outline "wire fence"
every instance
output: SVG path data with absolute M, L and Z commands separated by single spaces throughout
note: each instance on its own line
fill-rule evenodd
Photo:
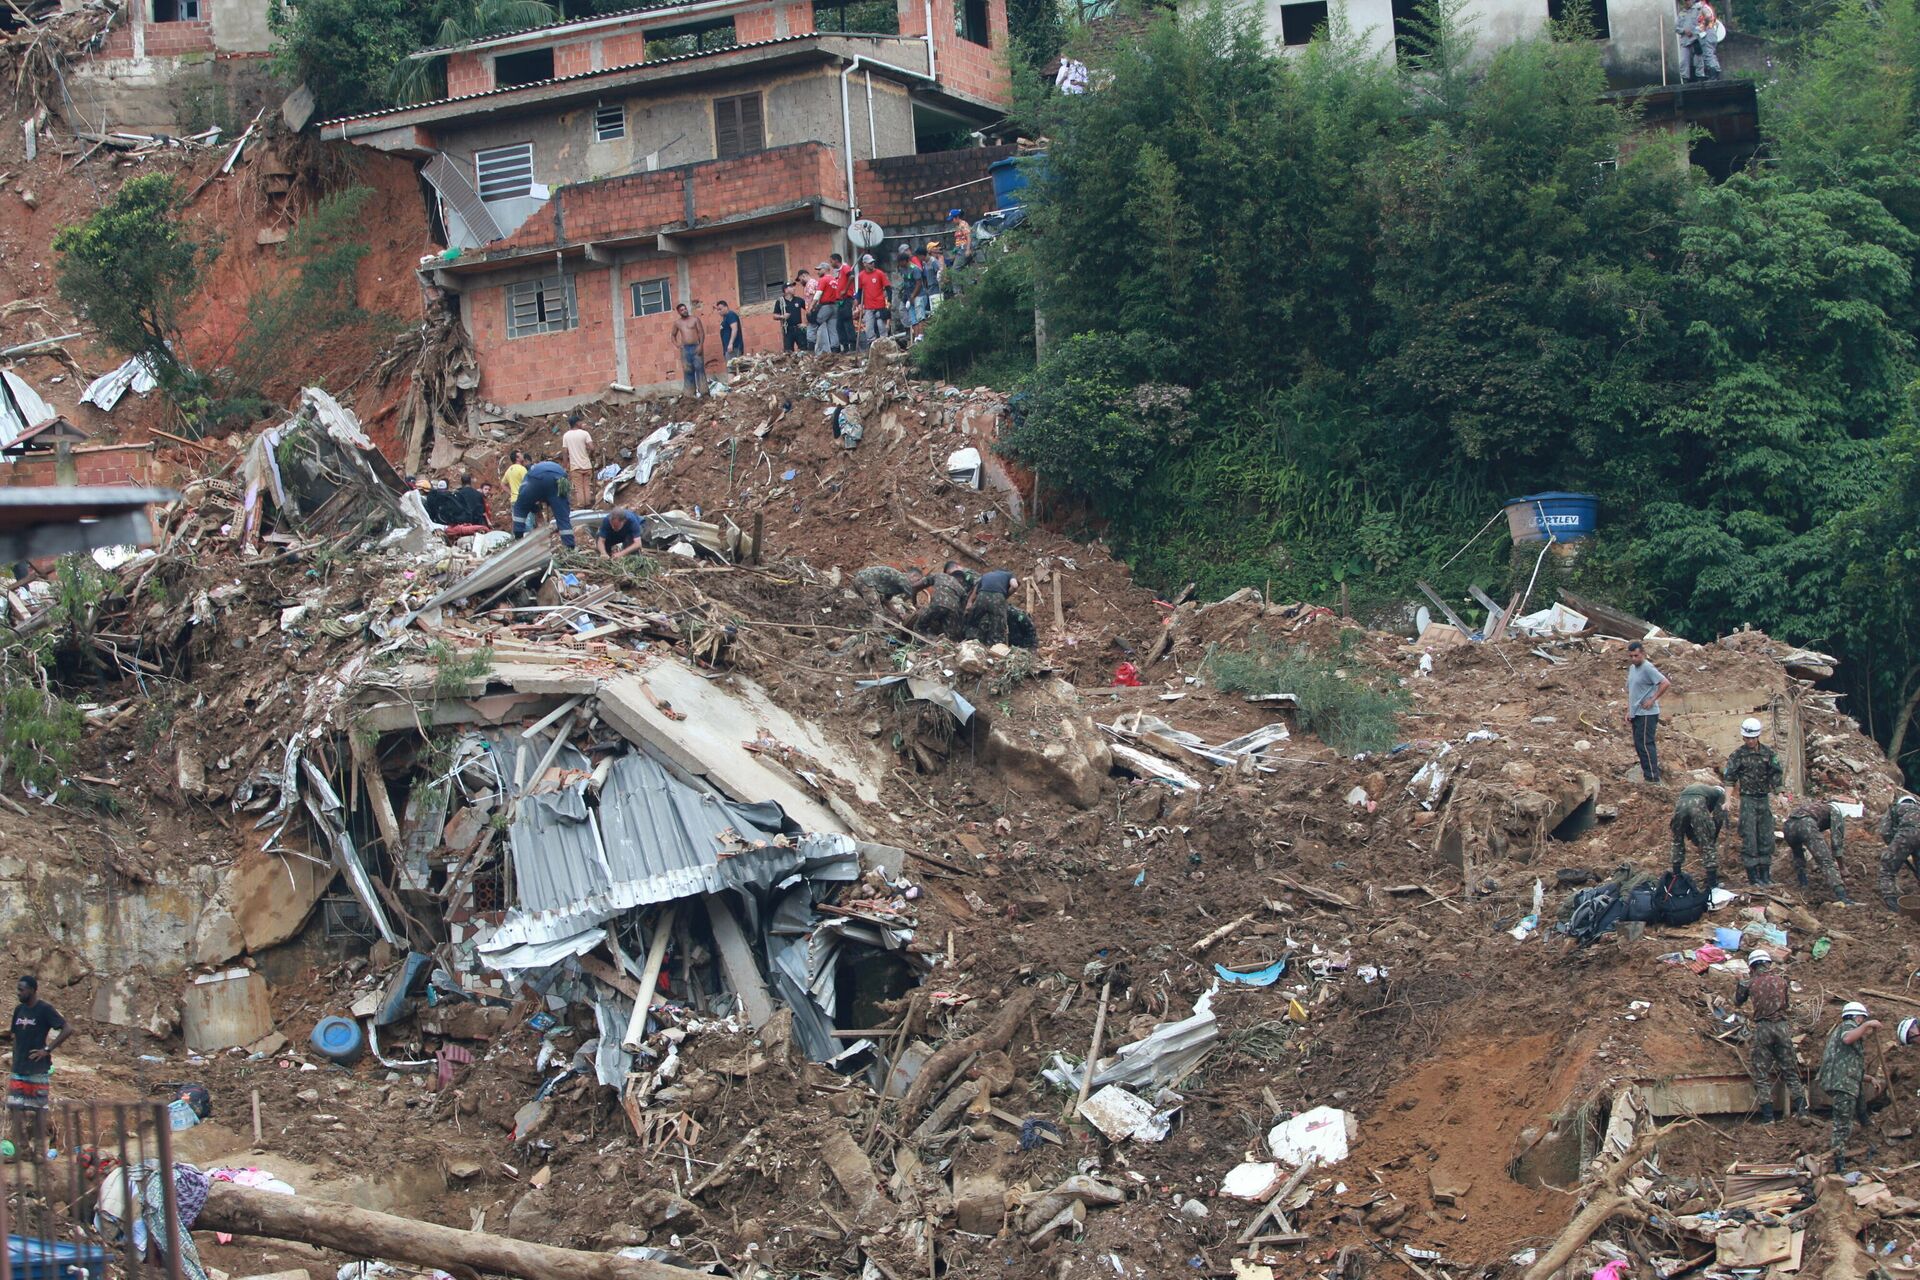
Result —
M 182 1280 L 180 1202 L 173 1161 L 171 1123 L 167 1103 L 74 1102 L 43 1109 L 9 1106 L 0 1128 L 0 1177 L 4 1177 L 4 1194 L 0 1196 L 0 1230 L 8 1246 L 0 1258 L 1 1280 Z

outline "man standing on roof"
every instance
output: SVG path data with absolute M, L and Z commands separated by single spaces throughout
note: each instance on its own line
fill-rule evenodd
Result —
M 683 381 L 683 393 L 697 398 L 706 394 L 707 382 L 704 353 L 706 334 L 703 318 L 692 316 L 685 302 L 676 306 L 676 317 L 672 325 L 673 339 L 680 352 Z
M 1903 866 L 1908 866 L 1920 880 L 1920 803 L 1912 796 L 1902 794 L 1878 825 L 1876 833 L 1886 846 L 1881 859 L 1877 887 L 1886 906 L 1891 910 L 1899 910 L 1898 873 Z
M 1660 713 L 1659 698 L 1670 686 L 1670 682 L 1646 657 L 1642 642 L 1636 640 L 1628 644 L 1627 707 L 1624 718 L 1631 729 L 1634 746 L 1644 781 L 1657 784 L 1661 781 L 1656 741 Z
M 1770 793 L 1780 789 L 1784 782 L 1784 771 L 1776 752 L 1758 742 L 1764 730 L 1760 720 L 1749 716 L 1741 724 L 1742 745 L 1734 752 L 1723 769 L 1723 778 L 1738 785 L 1740 792 L 1739 822 L 1742 845 L 1742 858 L 1750 884 L 1771 886 L 1771 863 L 1774 850 L 1773 817 L 1770 806 Z
M 1835 900 L 1844 905 L 1851 905 L 1836 862 L 1837 857 L 1844 856 L 1845 818 L 1834 805 L 1825 801 L 1803 800 L 1792 809 L 1784 824 L 1783 833 L 1795 861 L 1797 884 L 1803 889 L 1809 886 L 1807 855 L 1811 851 L 1815 869 L 1829 898 L 1823 893 L 1815 903 Z
M 1720 834 L 1726 822 L 1725 789 L 1711 784 L 1693 784 L 1683 789 L 1677 799 L 1670 826 L 1672 841 L 1672 870 L 1678 872 L 1684 869 L 1686 857 L 1686 842 L 1689 838 L 1701 850 L 1708 894 L 1718 886 L 1718 870 L 1717 847 Z
M 571 550 L 576 547 L 571 520 L 570 488 L 566 470 L 559 463 L 544 459 L 529 469 L 513 507 L 513 534 L 516 539 L 526 535 L 536 508 L 544 505 L 551 511 L 564 546 Z
M 1829 1033 L 1817 1077 L 1818 1082 L 1830 1098 L 1832 1123 L 1830 1143 L 1836 1173 L 1844 1171 L 1846 1146 L 1857 1120 L 1866 1117 L 1861 1107 L 1864 1079 L 1864 1038 L 1883 1024 L 1869 1017 L 1867 1006 L 1857 1002 L 1849 1002 L 1843 1007 L 1841 1019 Z
M 561 438 L 571 489 L 570 501 L 578 505 L 592 502 L 594 466 L 591 452 L 594 444 L 593 437 L 584 426 L 582 415 L 577 411 L 568 414 L 568 429 Z
M 1736 985 L 1735 1006 L 1752 1001 L 1753 1032 L 1749 1065 L 1750 1077 L 1763 1124 L 1775 1122 L 1773 1101 L 1776 1074 L 1786 1082 L 1789 1098 L 1789 1117 L 1806 1114 L 1808 1097 L 1799 1073 L 1788 1015 L 1791 988 L 1784 974 L 1777 972 L 1769 952 L 1756 948 L 1748 957 L 1750 976 Z

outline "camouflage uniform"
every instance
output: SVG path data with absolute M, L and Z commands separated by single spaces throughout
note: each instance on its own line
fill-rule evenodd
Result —
M 982 591 L 976 595 L 972 609 L 968 612 L 966 623 L 967 633 L 976 637 L 984 644 L 1008 643 L 1010 631 L 1010 610 L 1006 594 Z
M 1742 844 L 1742 859 L 1750 883 L 1771 884 L 1771 864 L 1774 848 L 1773 818 L 1768 796 L 1784 784 L 1784 771 L 1776 754 L 1768 748 L 1750 740 L 1733 753 L 1723 771 L 1723 778 L 1739 786 L 1740 793 L 1739 826 Z
M 965 609 L 966 589 L 957 577 L 946 573 L 934 573 L 921 580 L 921 586 L 932 591 L 928 603 L 917 612 L 910 624 L 913 630 L 928 636 L 958 639 Z
M 1877 888 L 1888 907 L 1898 909 L 1897 873 L 1903 865 L 1911 865 L 1916 878 L 1920 878 L 1920 804 L 1896 804 L 1886 813 L 1875 832 L 1887 846 L 1881 857 Z
M 1032 650 L 1037 647 L 1037 629 L 1032 616 L 1022 609 L 1011 606 L 1008 611 L 1008 629 L 1009 643 L 1016 647 Z
M 1808 884 L 1807 854 L 1810 849 L 1815 867 L 1832 899 L 1846 900 L 1847 896 L 1835 857 L 1844 855 L 1845 820 L 1842 814 L 1828 802 L 1805 801 L 1795 807 L 1785 821 L 1783 833 L 1794 859 L 1798 883 L 1805 888 Z M 1822 895 L 1816 901 L 1829 901 L 1829 897 Z M 1831 848 L 1827 835 L 1831 831 Z
M 1831 1150 L 1837 1155 L 1843 1153 L 1858 1117 L 1864 1077 L 1864 1037 L 1849 1046 L 1841 1039 L 1850 1026 L 1844 1019 L 1833 1028 L 1828 1037 L 1817 1079 L 1830 1098 L 1832 1106 Z
M 889 566 L 873 566 L 858 571 L 851 577 L 855 589 L 862 598 L 875 607 L 883 607 L 895 598 L 910 596 L 913 581 L 909 576 Z
M 1735 1004 L 1745 1004 L 1750 998 L 1753 1006 L 1753 1030 L 1749 1071 L 1756 1099 L 1766 1119 L 1772 1119 L 1772 1100 L 1776 1073 L 1787 1085 L 1792 1115 L 1806 1111 L 1807 1095 L 1798 1070 L 1791 1026 L 1787 1018 L 1791 991 L 1786 977 L 1769 964 L 1736 987 Z
M 1717 844 L 1727 817 L 1721 788 L 1706 784 L 1693 784 L 1683 789 L 1678 797 L 1671 823 L 1672 847 L 1672 869 L 1677 872 L 1684 868 L 1686 857 L 1686 840 L 1690 837 L 1701 850 L 1706 875 L 1710 884 L 1718 885 Z

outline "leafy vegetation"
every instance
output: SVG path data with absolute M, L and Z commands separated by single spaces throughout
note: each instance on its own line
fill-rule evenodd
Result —
M 469 684 L 488 675 L 494 669 L 494 651 L 489 647 L 463 652 L 441 641 L 434 641 L 428 646 L 427 657 L 435 665 L 434 692 L 437 698 L 453 698 L 463 696 Z
M 289 84 L 306 83 L 315 95 L 317 119 L 352 114 L 440 96 L 444 91 L 444 59 L 410 59 L 417 49 L 458 44 L 490 34 L 556 20 L 561 11 L 537 0 L 292 0 L 271 0 L 268 15 L 275 70 Z M 596 7 L 577 3 L 566 7 L 568 17 L 632 6 L 625 3 Z
M 1049 354 L 1021 383 L 1023 409 L 1002 448 L 1075 495 L 1147 581 L 1329 600 L 1345 585 L 1360 611 L 1403 605 L 1417 576 L 1455 597 L 1474 584 L 1504 600 L 1513 571 L 1504 538 L 1457 552 L 1508 496 L 1553 488 L 1597 493 L 1604 531 L 1573 583 L 1701 639 L 1747 624 L 1839 654 L 1848 705 L 1889 742 L 1920 708 L 1920 438 L 1913 402 L 1920 380 L 1919 18 L 1913 0 L 1826 0 L 1763 101 L 1766 161 L 1717 184 L 1683 162 L 1683 140 L 1637 129 L 1631 113 L 1609 101 L 1596 47 L 1566 31 L 1473 62 L 1458 0 L 1441 0 L 1420 54 L 1392 68 L 1338 26 L 1297 56 L 1272 53 L 1250 12 L 1225 6 L 1186 11 L 1105 58 L 1112 85 L 1079 98 L 1022 94 L 1023 125 L 1052 139 L 1044 175 L 1030 186 L 1031 228 L 1017 253 L 994 256 L 974 295 L 1020 299 L 1040 280 Z M 937 312 L 918 357 L 933 372 L 1023 355 L 1008 315 L 994 328 L 962 302 Z M 1134 404 L 1125 393 L 1143 387 L 1185 396 Z M 1920 735 L 1905 727 L 1900 752 L 1914 764 Z
M 1319 654 L 1304 645 L 1282 646 L 1256 634 L 1247 650 L 1232 651 L 1211 648 L 1202 666 L 1214 685 L 1227 693 L 1255 695 L 1294 694 L 1300 726 L 1343 753 L 1383 751 L 1400 741 L 1397 717 L 1410 700 L 1393 676 L 1362 663 L 1353 652 L 1354 631 L 1343 633 L 1338 650 L 1332 654 Z

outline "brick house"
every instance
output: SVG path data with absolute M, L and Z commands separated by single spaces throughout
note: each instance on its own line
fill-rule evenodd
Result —
M 272 38 L 268 23 L 270 0 L 125 0 L 103 43 L 75 64 L 72 98 L 65 104 L 69 124 L 75 129 L 186 132 L 224 121 L 233 130 L 241 129 L 260 107 L 286 97 L 286 86 L 272 79 L 268 59 Z
M 779 349 L 778 322 L 770 310 L 783 282 L 835 252 L 849 254 L 845 228 L 860 215 L 879 221 L 894 243 L 938 234 L 949 207 L 975 215 L 994 206 L 986 167 L 1010 148 L 956 146 L 999 120 L 1009 99 L 1005 0 L 692 0 L 522 30 L 423 55 L 447 57 L 447 99 L 323 122 L 322 136 L 418 159 L 447 252 L 422 272 L 431 284 L 455 293 L 480 357 L 484 398 L 541 413 L 596 397 L 613 383 L 641 390 L 678 387 L 680 369 L 670 330 L 675 305 L 731 300 L 744 318 L 748 350 Z

